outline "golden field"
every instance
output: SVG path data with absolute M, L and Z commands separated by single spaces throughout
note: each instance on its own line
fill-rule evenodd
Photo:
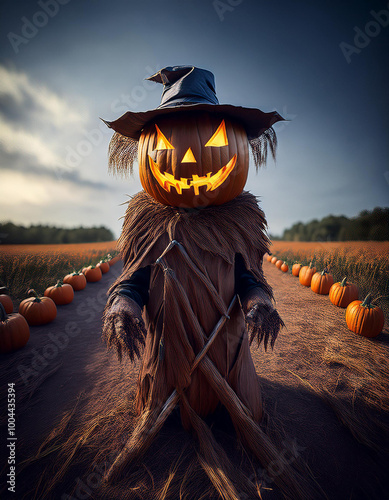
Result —
M 7 288 L 14 301 L 19 302 L 25 298 L 29 289 L 34 289 L 41 295 L 48 286 L 53 285 L 67 274 L 79 270 L 88 265 L 95 265 L 109 254 L 114 257 L 116 251 L 116 241 L 107 242 L 76 244 L 42 245 L 0 245 L 0 286 Z
M 92 254 L 96 252 L 104 251 L 108 253 L 116 248 L 116 241 L 109 242 L 85 243 L 72 244 L 36 245 L 0 245 L 0 254 L 17 255 L 24 254 L 28 254 L 32 255 L 37 254 L 62 254 L 66 253 L 72 255 L 79 255 Z
M 335 281 L 340 281 L 345 277 L 359 287 L 359 299 L 363 300 L 367 294 L 371 293 L 376 304 L 383 309 L 387 322 L 389 322 L 389 241 L 367 241 L 325 242 L 301 242 L 273 241 L 270 250 L 272 254 L 288 263 L 290 271 L 293 263 L 300 262 L 305 266 L 313 260 L 318 271 L 322 271 L 326 267 L 333 276 Z
M 339 254 L 346 253 L 351 256 L 363 256 L 366 258 L 385 258 L 389 261 L 389 241 L 367 241 L 325 242 L 306 242 L 284 241 L 272 241 L 271 250 L 273 254 L 288 252 L 310 258 L 315 255 L 323 253 L 328 255 L 333 254 Z

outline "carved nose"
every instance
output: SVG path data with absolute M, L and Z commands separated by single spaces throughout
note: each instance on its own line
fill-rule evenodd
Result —
M 189 147 L 184 156 L 181 163 L 197 163 L 193 153 L 190 147 Z

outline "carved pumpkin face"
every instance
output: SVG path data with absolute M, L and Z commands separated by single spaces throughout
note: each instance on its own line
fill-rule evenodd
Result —
M 192 113 L 175 114 L 160 118 L 146 126 L 140 137 L 138 153 L 141 183 L 144 189 L 159 202 L 163 204 L 187 208 L 194 207 L 204 207 L 210 205 L 219 205 L 231 200 L 241 193 L 247 180 L 249 160 L 247 135 L 243 127 L 238 124 L 209 113 Z

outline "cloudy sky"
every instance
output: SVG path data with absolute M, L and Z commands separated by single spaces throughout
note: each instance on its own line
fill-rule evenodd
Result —
M 272 161 L 258 175 L 252 167 L 246 188 L 258 196 L 267 215 L 270 233 L 278 234 L 295 222 L 320 218 L 329 214 L 355 216 L 362 210 L 389 204 L 388 86 L 389 4 L 382 1 L 308 2 L 249 0 L 137 0 L 57 0 L 23 1 L 3 0 L 1 5 L 0 104 L 0 220 L 26 224 L 45 223 L 73 227 L 79 225 L 107 225 L 119 236 L 126 198 L 141 189 L 137 174 L 130 180 L 114 179 L 107 174 L 107 150 L 111 133 L 98 118 L 113 120 L 128 110 L 140 111 L 154 108 L 159 105 L 162 86 L 143 80 L 165 66 L 192 65 L 211 70 L 215 76 L 219 102 L 278 112 L 291 121 L 275 125 L 279 141 L 277 164 Z

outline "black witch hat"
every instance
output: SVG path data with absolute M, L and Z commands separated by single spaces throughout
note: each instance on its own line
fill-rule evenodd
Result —
M 246 131 L 249 142 L 252 149 L 255 163 L 258 167 L 266 162 L 268 145 L 274 158 L 276 145 L 276 136 L 272 125 L 278 121 L 285 120 L 275 111 L 266 113 L 258 109 L 235 106 L 227 104 L 219 104 L 216 96 L 214 75 L 210 71 L 190 66 L 165 67 L 147 79 L 164 85 L 160 106 L 154 109 L 143 112 L 127 112 L 119 118 L 111 122 L 103 120 L 115 133 L 111 141 L 109 151 L 110 166 L 115 172 L 131 171 L 137 152 L 137 143 L 145 126 L 160 116 L 192 111 L 204 111 L 221 114 L 240 123 Z

